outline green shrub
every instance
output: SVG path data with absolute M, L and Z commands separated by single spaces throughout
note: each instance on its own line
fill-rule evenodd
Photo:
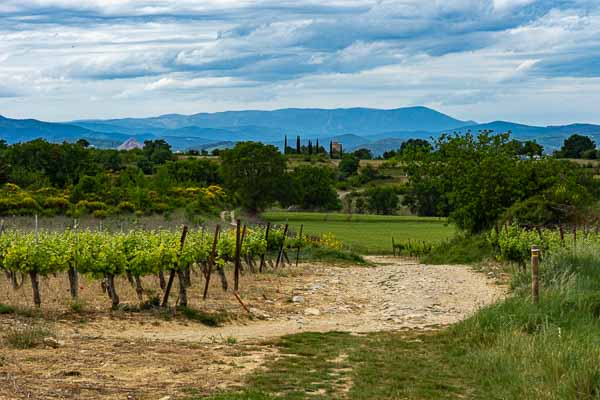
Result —
M 0 303 L 0 314 L 11 314 L 15 312 L 15 308 L 11 306 L 10 306 Z
M 132 213 L 136 211 L 135 206 L 132 202 L 126 201 L 121 201 L 117 206 L 117 210 L 118 208 L 119 212 L 126 213 Z
M 177 311 L 182 313 L 184 316 L 190 320 L 197 321 L 205 325 L 215 327 L 221 325 L 228 320 L 228 316 L 226 312 L 211 313 L 207 313 L 203 311 L 188 307 L 178 307 Z
M 484 235 L 459 235 L 451 239 L 444 241 L 434 246 L 429 253 L 421 257 L 421 262 L 428 264 L 471 264 L 483 261 L 488 258 L 493 258 L 493 248 Z
M 109 214 L 108 210 L 96 210 L 92 212 L 92 216 L 95 218 L 102 219 L 108 218 Z

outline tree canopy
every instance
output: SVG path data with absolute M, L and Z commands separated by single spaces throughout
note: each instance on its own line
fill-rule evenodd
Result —
M 284 157 L 275 146 L 254 142 L 241 142 L 231 149 L 222 151 L 220 155 L 222 175 L 226 186 L 236 197 L 240 205 L 249 211 L 255 213 L 262 210 L 277 200 L 280 189 L 285 175 L 286 161 Z
M 565 158 L 582 158 L 584 152 L 591 150 L 595 150 L 596 146 L 594 141 L 587 136 L 576 134 L 574 134 L 565 140 L 563 145 L 560 151 L 560 157 Z
M 460 228 L 470 232 L 479 232 L 490 227 L 515 203 L 536 195 L 542 194 L 556 203 L 563 205 L 576 204 L 579 209 L 585 204 L 587 189 L 584 175 L 576 174 L 572 164 L 553 159 L 531 160 L 521 160 L 509 134 L 494 134 L 486 131 L 475 135 L 469 132 L 465 134 L 443 135 L 435 142 L 435 152 L 411 152 L 404 155 L 405 169 L 410 182 L 405 201 L 415 211 L 422 215 L 434 215 L 449 216 Z

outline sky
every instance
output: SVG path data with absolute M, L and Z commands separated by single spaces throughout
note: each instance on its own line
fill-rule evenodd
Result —
M 282 0 L 0 0 L 0 115 L 15 118 L 34 118 L 52 121 L 98 118 L 135 117 L 248 109 L 368 107 L 385 108 L 424 105 L 465 120 L 487 121 L 504 120 L 541 125 L 581 122 L 600 123 L 600 0 Z

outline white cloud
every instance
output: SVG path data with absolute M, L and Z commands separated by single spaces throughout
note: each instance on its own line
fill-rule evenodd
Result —
M 208 1 L 184 0 L 3 0 L 0 5 L 0 83 L 0 109 L 3 113 L 51 119 L 71 119 L 100 116 L 139 115 L 249 108 L 365 106 L 386 107 L 421 104 L 438 106 L 457 113 L 461 118 L 482 119 L 479 115 L 505 114 L 506 110 L 535 119 L 543 104 L 573 96 L 569 85 L 597 87 L 600 71 L 594 63 L 600 56 L 600 4 L 594 0 L 429 0 L 345 0 L 324 2 L 313 0 Z M 510 93 L 525 101 L 526 107 L 514 107 L 506 101 Z M 576 107 L 561 114 L 564 119 L 579 120 Z M 600 95 L 586 90 L 585 101 L 599 100 Z M 547 89 L 545 99 L 538 94 Z M 582 106 L 581 116 L 589 112 Z
M 494 9 L 501 11 L 508 11 L 514 8 L 520 7 L 534 3 L 537 0 L 495 0 L 493 1 Z

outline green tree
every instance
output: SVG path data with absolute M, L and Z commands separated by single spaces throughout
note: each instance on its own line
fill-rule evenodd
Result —
M 240 142 L 233 149 L 222 151 L 221 156 L 221 166 L 223 178 L 226 186 L 236 197 L 242 207 L 253 213 L 258 212 L 276 201 L 279 190 L 285 175 L 286 162 L 284 157 L 275 146 L 254 142 Z
M 521 155 L 525 155 L 531 158 L 535 157 L 536 156 L 541 157 L 543 153 L 544 149 L 542 145 L 538 144 L 535 140 L 528 140 L 523 143 L 521 151 Z
M 398 196 L 394 188 L 387 186 L 377 186 L 366 191 L 368 208 L 374 213 L 388 215 L 393 213 L 398 208 Z
M 366 148 L 362 148 L 355 150 L 352 154 L 359 159 L 364 160 L 369 160 L 373 158 L 373 156 L 371 150 Z
M 143 151 L 145 158 L 154 164 L 163 164 L 170 160 L 174 158 L 171 150 L 171 146 L 164 140 L 161 139 L 157 140 L 144 140 L 144 146 Z
M 546 218 L 549 214 L 541 208 L 534 217 L 533 207 L 558 207 L 571 210 L 584 208 L 597 189 L 592 176 L 573 163 L 549 158 L 520 160 L 517 148 L 508 133 L 495 135 L 490 132 L 480 132 L 477 136 L 469 132 L 465 134 L 443 135 L 436 141 L 435 150 L 429 153 L 411 153 L 403 157 L 406 172 L 409 178 L 409 185 L 405 198 L 408 205 L 417 210 L 435 211 L 435 215 L 449 215 L 459 228 L 473 233 L 488 229 L 513 205 L 534 196 L 542 195 L 544 202 L 531 200 L 514 214 L 530 215 L 532 219 Z
M 476 136 L 469 132 L 465 134 L 443 135 L 437 140 L 435 152 L 404 152 L 403 159 L 410 184 L 406 199 L 412 208 L 434 210 L 436 215 L 449 214 L 453 221 L 462 229 L 472 232 L 478 232 L 490 227 L 507 208 L 511 206 L 518 197 L 517 193 L 520 189 L 516 170 L 518 159 L 514 147 L 509 141 L 509 134 L 494 135 L 490 132 L 482 132 Z
M 83 138 L 76 140 L 76 144 L 82 147 L 86 148 L 90 146 L 90 145 L 89 141 L 84 138 Z
M 587 150 L 592 150 L 596 148 L 595 143 L 589 137 L 577 134 L 573 134 L 573 135 L 566 139 L 560 151 L 560 156 L 563 158 L 581 158 L 583 153 Z
M 345 154 L 342 158 L 339 164 L 338 168 L 342 176 L 342 177 L 346 177 L 351 176 L 357 173 L 360 164 L 360 160 L 356 156 L 352 154 Z
M 432 146 L 427 140 L 421 139 L 409 139 L 402 143 L 398 153 L 403 154 L 409 151 L 413 152 L 416 151 L 425 152 L 429 152 L 432 150 Z
M 295 185 L 298 190 L 298 201 L 300 206 L 304 209 L 311 209 L 332 210 L 339 209 L 341 205 L 337 193 L 334 188 L 334 172 L 328 168 L 313 166 L 302 166 L 295 169 L 291 177 L 295 181 Z

